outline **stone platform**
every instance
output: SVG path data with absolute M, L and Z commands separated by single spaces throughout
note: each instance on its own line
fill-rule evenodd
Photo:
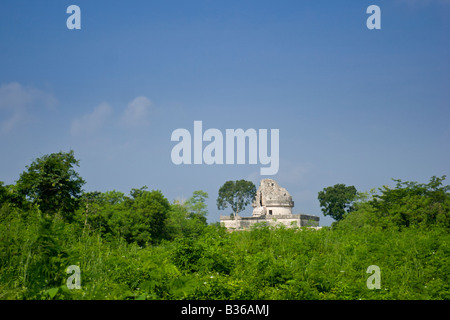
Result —
M 288 227 L 318 227 L 320 218 L 318 216 L 302 214 L 291 214 L 287 215 L 267 215 L 255 217 L 243 217 L 237 216 L 235 220 L 234 217 L 228 216 L 220 216 L 220 221 L 227 229 L 232 230 L 247 230 L 257 223 L 265 223 L 269 226 L 274 226 L 278 224 L 282 224 Z
M 230 230 L 242 230 L 249 229 L 254 225 L 258 223 L 265 223 L 270 226 L 282 224 L 288 227 L 311 227 L 318 228 L 319 224 L 319 217 L 314 215 L 298 214 L 292 214 L 292 210 L 294 203 L 292 197 L 286 189 L 282 187 L 273 179 L 262 179 L 259 187 L 252 202 L 253 212 L 251 217 L 229 216 L 220 216 L 221 224 Z

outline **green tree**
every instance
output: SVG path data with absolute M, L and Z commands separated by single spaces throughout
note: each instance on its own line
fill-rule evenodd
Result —
M 172 240 L 179 237 L 189 236 L 191 233 L 190 222 L 188 218 L 189 213 L 184 203 L 176 200 L 171 204 L 167 222 L 169 236 Z
M 4 182 L 0 181 L 0 206 L 5 202 L 9 201 L 8 200 L 8 191 L 7 187 L 3 186 Z
M 189 199 L 184 202 L 176 201 L 171 205 L 171 209 L 169 215 L 169 230 L 171 238 L 176 238 L 180 236 L 186 237 L 199 236 L 207 225 L 207 206 L 205 202 L 208 197 L 207 193 L 201 190 L 193 191 L 193 195 Z
M 206 218 L 207 212 L 208 214 L 206 200 L 208 197 L 208 193 L 205 192 L 201 190 L 197 190 L 195 191 L 194 191 L 192 196 L 187 200 L 185 204 L 189 213 L 189 218 L 192 219 L 196 219 L 205 224 L 206 224 L 207 219 Z
M 11 212 L 10 207 L 11 204 L 13 199 L 13 195 L 11 191 L 11 186 L 4 186 L 2 181 L 0 181 L 0 222 L 2 221 L 9 216 Z
M 6 187 L 2 181 L 0 181 L 0 208 L 4 205 L 10 206 L 18 208 L 25 210 L 25 209 L 29 209 L 29 204 L 26 200 L 24 195 L 20 193 L 19 193 L 17 185 L 6 185 Z
M 86 228 L 88 224 L 88 218 L 97 215 L 97 214 L 99 210 L 99 204 L 101 197 L 101 193 L 97 191 L 93 191 L 95 192 L 89 192 L 83 193 L 80 199 L 81 206 L 84 210 L 84 228 Z
M 74 211 L 78 208 L 83 186 L 85 182 L 74 169 L 74 166 L 79 166 L 79 161 L 75 159 L 73 150 L 67 153 L 63 152 L 55 153 L 38 158 L 21 174 L 17 184 L 19 192 L 24 195 L 34 203 L 39 205 L 40 210 L 50 216 L 60 214 L 65 220 L 72 220 Z
M 132 202 L 130 198 L 126 197 L 124 193 L 114 190 L 98 194 L 95 192 L 91 192 L 84 194 L 82 199 L 83 205 L 78 211 L 79 213 L 79 220 L 84 227 L 88 226 L 92 230 L 97 230 L 108 239 L 120 237 L 131 234 L 130 230 L 131 226 L 129 214 Z M 87 219 L 87 225 L 86 224 L 86 217 Z
M 236 217 L 240 212 L 244 210 L 246 206 L 252 202 L 256 194 L 256 188 L 253 182 L 244 180 L 239 180 L 237 181 L 227 181 L 219 190 L 217 201 L 217 206 L 219 210 L 223 210 L 229 207 L 233 210 L 234 217 Z
M 399 179 L 393 179 L 396 183 L 396 187 L 392 188 L 385 186 L 379 189 L 381 195 L 375 195 L 373 200 L 368 202 L 374 207 L 381 218 L 385 218 L 393 222 L 397 225 L 407 227 L 413 224 L 421 224 L 430 225 L 438 223 L 449 226 L 450 220 L 450 185 L 443 186 L 443 182 L 446 177 L 445 175 L 440 178 L 433 176 L 428 184 L 414 182 L 408 181 L 404 182 Z
M 333 218 L 338 221 L 342 219 L 346 213 L 347 213 L 353 210 L 352 203 L 355 198 L 357 194 L 357 189 L 353 186 L 345 186 L 345 184 L 336 184 L 336 185 L 327 187 L 318 193 L 318 199 L 323 212 L 325 216 L 329 215 Z
M 170 208 L 170 203 L 159 190 L 146 191 L 144 186 L 139 192 L 136 192 L 137 189 L 133 189 L 131 193 L 133 197 L 130 210 L 128 214 L 129 218 L 127 222 L 131 223 L 130 227 L 131 235 L 130 242 L 137 242 L 140 246 L 150 243 L 154 244 L 159 242 L 164 239 L 168 238 L 168 234 L 167 221 Z

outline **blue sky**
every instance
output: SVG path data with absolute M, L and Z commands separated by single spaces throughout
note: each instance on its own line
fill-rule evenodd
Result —
M 142 186 L 161 190 L 169 200 L 189 197 L 193 191 L 201 189 L 209 193 L 209 222 L 218 221 L 220 213 L 215 206 L 218 189 L 226 180 L 249 179 L 258 185 L 261 178 L 274 178 L 292 194 L 295 203 L 294 212 L 320 215 L 322 225 L 329 225 L 333 220 L 322 216 L 316 194 L 325 187 L 339 183 L 353 185 L 360 191 L 393 184 L 391 178 L 427 183 L 431 176 L 449 175 L 450 164 L 450 0 L 341 1 L 217 1 L 17 1 L 3 0 L 0 4 L 0 182 L 14 183 L 26 166 L 36 158 L 48 153 L 73 150 L 80 161 L 79 173 L 87 182 L 85 190 L 119 190 L 126 193 Z M 175 143 L 170 140 L 172 131 L 184 127 L 193 133 L 193 120 L 203 120 L 203 129 L 280 129 L 280 169 L 276 176 L 259 176 L 260 165 L 173 165 L 170 155 Z M 381 9 L 381 30 L 368 30 L 366 7 L 376 3 Z M 81 8 L 81 30 L 68 30 L 66 8 L 74 3 Z M 250 207 L 243 215 L 251 215 Z

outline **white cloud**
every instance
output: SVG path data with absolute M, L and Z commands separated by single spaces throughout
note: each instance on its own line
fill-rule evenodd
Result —
M 128 127 L 136 127 L 145 126 L 149 124 L 149 117 L 150 107 L 151 103 L 149 99 L 144 96 L 137 97 L 128 104 L 121 118 L 121 124 Z
M 109 117 L 112 112 L 112 108 L 106 103 L 102 103 L 96 107 L 92 112 L 72 121 L 71 129 L 71 133 L 73 136 L 88 135 L 92 134 L 104 126 Z
M 32 118 L 30 111 L 38 106 L 51 107 L 55 106 L 57 102 L 56 98 L 52 95 L 32 87 L 26 87 L 17 82 L 13 82 L 0 86 L 0 112 L 2 112 L 2 117 L 7 119 L 1 122 L 0 123 L 0 131 L 5 132 L 11 131 L 15 127 L 23 123 Z
M 151 103 L 149 99 L 143 96 L 140 96 L 130 101 L 120 117 L 112 117 L 112 108 L 108 103 L 104 102 L 97 106 L 92 112 L 73 120 L 71 125 L 70 132 L 72 136 L 92 136 L 93 134 L 98 132 L 107 125 L 114 127 L 139 127 L 148 125 L 149 121 L 150 107 Z

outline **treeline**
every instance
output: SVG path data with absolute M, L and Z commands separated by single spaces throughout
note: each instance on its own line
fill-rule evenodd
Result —
M 127 243 L 135 243 L 140 246 L 155 245 L 164 240 L 171 240 L 180 236 L 196 236 L 207 226 L 206 217 L 207 211 L 205 202 L 208 197 L 207 193 L 200 190 L 194 192 L 192 196 L 182 203 L 178 201 L 170 203 L 159 190 L 148 191 L 146 186 L 139 189 L 132 189 L 128 196 L 121 192 L 115 191 L 101 192 L 91 192 L 83 194 L 80 201 L 81 205 L 74 215 L 78 225 L 82 224 L 83 231 L 89 230 L 97 232 L 107 240 L 123 238 Z
M 378 189 L 379 193 L 373 189 L 368 192 L 358 192 L 354 186 L 347 186 L 339 184 L 325 188 L 319 192 L 318 197 L 324 215 L 331 215 L 336 221 L 334 226 L 352 225 L 358 228 L 364 225 L 379 226 L 385 228 L 401 228 L 413 226 L 422 227 L 434 226 L 438 225 L 448 228 L 450 224 L 449 214 L 450 202 L 449 192 L 450 186 L 442 184 L 447 176 L 438 177 L 432 176 L 428 184 L 408 181 L 404 182 L 398 179 L 393 179 L 396 184 L 395 188 L 384 186 Z M 345 218 L 345 223 L 337 223 Z
M 133 189 L 127 195 L 119 191 L 97 192 L 82 192 L 83 181 L 74 168 L 79 164 L 72 153 L 59 152 L 36 159 L 20 176 L 15 184 L 6 186 L 0 182 L 0 299 L 449 299 L 450 249 L 450 207 L 449 186 L 444 186 L 445 177 L 433 177 L 427 184 L 397 180 L 395 188 L 382 187 L 376 192 L 362 193 L 344 186 L 330 187 L 319 196 L 327 213 L 338 218 L 332 226 L 320 229 L 272 227 L 258 225 L 250 231 L 229 232 L 218 224 L 207 225 L 206 193 L 199 190 L 184 202 L 169 202 L 159 190 Z M 374 264 L 381 270 L 380 289 L 369 289 L 367 268 Z M 81 289 L 68 289 L 68 266 L 76 266 L 80 269 Z
M 21 174 L 16 184 L 5 186 L 0 180 L 0 216 L 4 219 L 14 217 L 25 218 L 38 215 L 48 223 L 52 223 L 58 220 L 81 228 L 83 232 L 96 230 L 106 239 L 122 238 L 129 243 L 136 243 L 141 246 L 148 244 L 154 244 L 180 236 L 188 236 L 198 234 L 206 225 L 206 201 L 208 194 L 200 190 L 194 192 L 192 196 L 182 203 L 176 201 L 171 204 L 159 190 L 148 190 L 147 186 L 137 189 L 132 189 L 128 195 L 118 191 L 96 192 L 83 192 L 82 187 L 85 182 L 74 169 L 79 164 L 74 155 L 73 151 L 50 154 L 37 159 Z

